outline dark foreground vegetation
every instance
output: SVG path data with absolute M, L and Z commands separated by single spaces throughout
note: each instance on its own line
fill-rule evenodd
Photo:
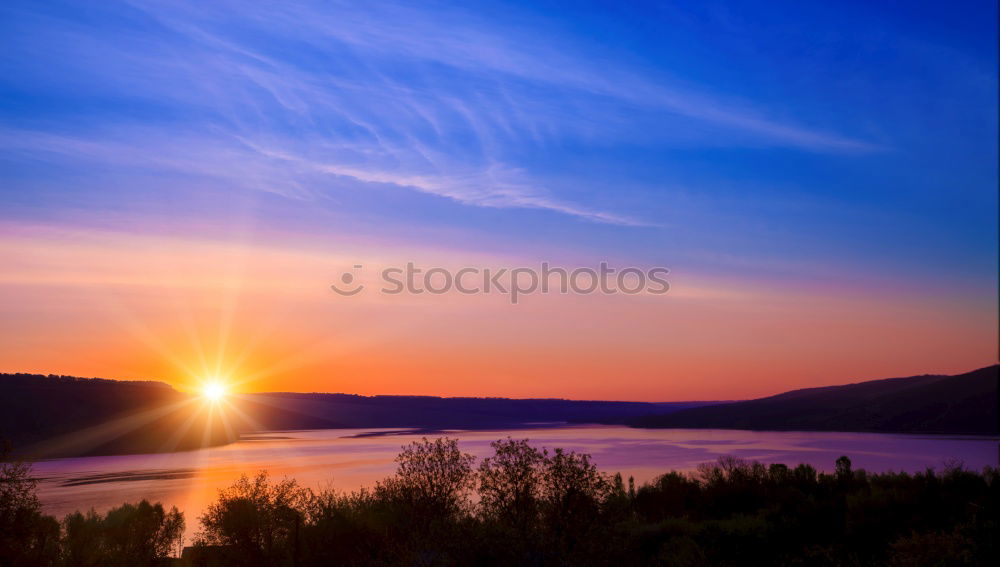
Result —
M 292 480 L 270 480 L 265 472 L 243 478 L 224 491 L 199 520 L 200 530 L 179 559 L 184 522 L 183 514 L 146 501 L 121 506 L 106 513 L 70 514 L 60 522 L 41 513 L 28 466 L 7 461 L 0 470 L 0 565 L 144 566 L 149 565 L 291 566 L 296 565 L 525 565 L 529 566 L 648 565 L 699 566 L 705 565 L 906 566 L 998 565 L 1000 471 L 988 468 L 980 474 L 954 465 L 940 472 L 874 474 L 852 469 L 848 457 L 838 458 L 834 474 L 819 473 L 810 466 L 767 465 L 728 458 L 700 467 L 695 474 L 668 473 L 641 487 L 598 471 L 585 454 L 534 449 L 526 440 L 503 439 L 494 443 L 495 454 L 477 463 L 451 439 L 425 440 L 402 448 L 396 474 L 371 488 L 349 493 L 307 490 Z

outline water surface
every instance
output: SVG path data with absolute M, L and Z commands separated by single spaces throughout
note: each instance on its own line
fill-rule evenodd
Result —
M 959 461 L 973 469 L 998 465 L 998 439 L 986 437 L 819 432 L 781 432 L 681 429 L 634 429 L 617 426 L 556 426 L 493 431 L 453 431 L 431 434 L 372 429 L 298 431 L 254 434 L 227 446 L 173 453 L 58 459 L 36 462 L 34 472 L 40 478 L 39 494 L 46 512 L 60 517 L 70 511 L 94 508 L 100 511 L 119 504 L 145 498 L 184 510 L 190 535 L 196 531 L 197 518 L 219 491 L 243 474 L 265 469 L 274 477 L 293 477 L 306 487 L 350 490 L 376 482 L 394 472 L 394 459 L 401 446 L 425 436 L 447 435 L 458 438 L 462 449 L 481 457 L 491 454 L 490 441 L 509 436 L 530 439 L 535 446 L 588 452 L 602 470 L 635 477 L 638 484 L 670 470 L 690 471 L 725 454 L 763 462 L 808 463 L 822 471 L 831 471 L 838 456 L 848 455 L 856 467 L 872 471 L 942 469 L 946 464 Z

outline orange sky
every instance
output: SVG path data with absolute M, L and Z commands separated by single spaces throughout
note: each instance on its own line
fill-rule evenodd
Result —
M 996 351 L 996 307 L 959 299 L 873 290 L 791 290 L 777 284 L 735 287 L 697 274 L 672 273 L 670 292 L 662 296 L 534 295 L 513 306 L 501 295 L 386 296 L 375 293 L 341 298 L 327 289 L 341 269 L 357 261 L 308 246 L 292 236 L 269 240 L 267 244 L 130 234 L 103 230 L 64 230 L 44 225 L 7 226 L 0 253 L 5 268 L 0 284 L 2 370 L 165 381 L 184 389 L 218 374 L 240 391 L 295 391 L 646 400 L 734 399 L 765 395 L 793 388 L 924 373 L 957 373 L 993 363 Z M 423 265 L 523 265 L 532 261 L 438 249 L 370 249 L 366 252 L 369 265 L 397 265 L 415 257 Z
M 272 390 L 647 400 L 733 399 L 771 394 L 793 388 L 926 373 L 958 373 L 998 362 L 998 98 L 996 4 L 839 3 L 836 10 L 755 3 L 721 8 L 715 3 L 597 3 L 583 10 L 547 9 L 544 3 L 243 3 L 234 11 L 210 2 L 5 3 L 0 4 L 4 48 L 0 71 L 0 371 L 161 380 L 189 389 L 218 373 L 244 391 Z M 670 268 L 671 291 L 664 295 L 529 296 L 512 306 L 505 295 L 338 296 L 328 286 L 358 262 L 369 279 L 381 268 L 412 263 L 425 267 L 597 266 L 604 260 L 614 267 Z

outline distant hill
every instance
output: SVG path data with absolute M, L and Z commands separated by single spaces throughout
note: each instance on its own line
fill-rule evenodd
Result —
M 236 439 L 240 432 L 296 429 L 365 428 L 474 429 L 508 427 L 557 422 L 622 423 L 634 417 L 700 406 L 705 402 L 660 403 L 488 398 L 445 398 L 425 396 L 364 396 L 348 394 L 280 393 L 234 395 L 229 400 L 239 411 L 225 412 L 225 424 L 219 412 L 206 412 L 200 397 L 179 392 L 164 383 L 28 374 L 0 374 L 0 438 L 9 441 L 18 453 L 42 457 L 155 452 L 179 450 L 226 443 Z
M 949 433 L 960 434 L 998 434 L 998 385 L 1000 366 L 995 365 L 956 376 L 929 375 L 878 380 L 845 385 L 796 390 L 765 398 L 684 410 L 664 415 L 651 415 L 630 420 L 629 424 L 637 427 L 847 431 Z
M 7 440 L 18 453 L 28 453 L 39 457 L 137 453 L 188 449 L 208 445 L 224 444 L 236 438 L 236 432 L 227 432 L 221 424 L 209 422 L 209 413 L 194 411 L 197 401 L 163 383 L 148 381 L 120 381 L 66 376 L 26 374 L 0 374 L 0 440 Z
M 664 413 L 706 405 L 714 402 L 672 402 L 660 403 L 605 401 L 580 401 L 560 399 L 525 399 L 380 395 L 364 396 L 348 394 L 298 393 L 268 393 L 239 395 L 240 407 L 252 418 L 246 427 L 254 429 L 357 428 L 371 427 L 472 428 L 505 427 L 537 423 L 569 422 L 586 423 L 623 423 L 633 418 L 654 413 Z

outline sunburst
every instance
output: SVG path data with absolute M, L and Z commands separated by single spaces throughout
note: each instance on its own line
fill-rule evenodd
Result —
M 222 401 L 227 394 L 227 389 L 225 384 L 218 380 L 210 380 L 205 382 L 202 388 L 202 394 L 207 401 L 214 403 L 218 403 Z

